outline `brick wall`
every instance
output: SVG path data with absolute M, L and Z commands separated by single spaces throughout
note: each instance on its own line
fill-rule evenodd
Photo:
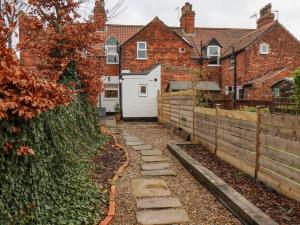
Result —
M 137 73 L 146 71 L 151 69 L 157 64 L 172 66 L 180 68 L 194 68 L 198 65 L 198 61 L 191 59 L 192 47 L 179 37 L 171 30 L 167 27 L 166 27 L 158 18 L 154 20 L 140 32 L 126 43 L 122 47 L 121 58 L 122 66 L 122 70 L 129 70 L 133 73 Z M 177 80 L 185 80 L 190 77 L 182 72 L 175 72 L 174 70 L 174 74 L 170 74 L 169 71 L 162 75 L 162 87 L 164 87 L 168 81 L 176 77 Z M 145 60 L 141 60 L 137 59 L 137 41 L 147 41 L 147 52 L 148 58 Z

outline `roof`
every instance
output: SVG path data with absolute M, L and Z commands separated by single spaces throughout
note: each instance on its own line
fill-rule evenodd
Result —
M 228 48 L 232 45 L 232 43 L 240 39 L 245 36 L 254 31 L 253 29 L 228 28 L 195 28 L 195 34 L 186 34 L 182 28 L 178 27 L 168 27 L 173 31 L 174 31 L 176 35 L 180 36 L 183 40 L 193 47 L 193 52 L 192 56 L 199 58 L 199 53 L 201 46 L 207 43 L 213 39 L 217 40 L 223 48 L 222 49 L 222 54 Z M 98 33 L 100 37 L 104 42 L 113 36 L 118 40 L 121 45 L 133 37 L 145 27 L 144 25 L 130 25 L 110 24 L 106 24 L 106 31 L 99 31 Z
M 223 54 L 225 50 L 231 46 L 234 42 L 254 31 L 253 29 L 228 28 L 195 28 L 195 34 L 186 34 L 181 27 L 174 27 L 171 29 L 174 29 L 179 35 L 183 37 L 194 46 L 193 57 L 199 57 L 199 52 L 202 44 L 203 45 L 204 45 L 213 39 L 216 39 L 220 44 L 223 48 L 221 49 L 221 53 Z
M 234 51 L 237 52 L 238 52 L 245 49 L 246 48 L 254 42 L 260 37 L 264 35 L 274 27 L 279 24 L 278 21 L 275 21 L 271 23 L 251 32 L 247 35 L 232 43 L 226 50 L 223 54 L 223 57 L 226 57 L 232 54 L 232 50 L 234 47 Z
M 273 83 L 271 87 L 273 87 L 282 82 L 284 82 L 284 81 L 293 85 L 295 84 L 294 77 L 286 77 L 284 78 L 283 78 Z
M 193 88 L 192 81 L 170 81 L 167 90 L 169 90 L 171 93 L 172 91 L 185 90 L 191 89 Z M 199 90 L 214 91 L 220 91 L 221 89 L 217 83 L 213 81 L 200 81 L 195 84 L 195 89 Z

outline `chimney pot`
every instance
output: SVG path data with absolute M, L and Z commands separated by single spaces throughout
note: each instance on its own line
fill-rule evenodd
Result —
M 105 9 L 105 4 L 104 0 L 96 0 L 94 10 L 94 20 L 96 28 L 96 30 L 104 31 L 107 18 L 106 12 Z
M 192 8 L 192 5 L 188 2 L 186 2 L 184 6 L 181 8 L 182 14 L 180 21 L 180 25 L 183 30 L 184 28 L 185 33 L 189 34 L 193 34 L 195 30 L 195 13 Z
M 272 11 L 272 4 L 270 3 L 264 7 L 260 10 L 260 17 L 257 22 L 257 29 L 261 29 L 260 28 L 273 22 L 275 18 L 275 16 L 273 12 Z

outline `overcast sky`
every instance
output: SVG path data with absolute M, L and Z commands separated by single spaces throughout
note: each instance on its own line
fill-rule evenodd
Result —
M 273 10 L 279 10 L 279 21 L 300 40 L 300 0 L 125 0 L 125 1 L 122 7 L 125 10 L 115 18 L 113 18 L 108 22 L 116 24 L 133 24 L 144 25 L 148 23 L 156 16 L 157 16 L 169 26 L 179 26 L 178 11 L 176 11 L 176 7 L 181 7 L 188 1 L 192 4 L 196 13 L 196 27 L 226 27 L 249 28 L 256 28 L 256 22 L 255 18 L 250 19 L 250 17 L 256 13 L 264 6 L 269 3 L 273 3 Z M 81 13 L 90 14 L 94 6 L 95 0 L 89 0 L 83 8 Z M 119 0 L 106 0 L 106 7 L 109 11 Z

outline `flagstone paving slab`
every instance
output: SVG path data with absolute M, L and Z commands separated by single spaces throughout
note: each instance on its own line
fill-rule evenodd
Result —
M 170 197 L 153 197 L 155 198 L 150 198 L 138 199 L 137 202 L 137 208 L 140 209 L 150 209 L 154 208 L 158 209 L 165 208 L 181 208 L 182 206 L 178 198 Z
M 129 142 L 140 142 L 140 139 L 138 137 L 134 136 L 125 136 L 127 137 L 123 137 Z
M 143 163 L 141 166 L 141 167 L 143 171 L 152 170 L 157 170 L 168 169 L 170 168 L 170 164 L 162 162 L 163 163 Z
M 132 185 L 133 195 L 136 197 L 154 197 L 165 196 L 169 196 L 171 195 L 171 191 L 169 189 L 167 185 L 164 180 L 158 179 L 136 179 L 132 181 Z
M 173 224 L 177 224 L 189 222 L 190 220 L 186 211 L 187 210 L 181 209 L 163 209 L 165 210 L 160 210 L 156 211 L 152 210 L 146 211 L 141 211 L 137 212 L 137 222 L 144 225 L 156 225 Z
M 143 144 L 143 145 L 133 147 L 134 150 L 141 150 L 139 151 L 144 150 L 154 150 L 153 146 L 149 145 L 147 145 Z
M 162 151 L 156 149 L 154 150 L 142 150 L 141 153 L 142 156 L 149 156 L 162 155 L 163 154 Z
M 177 175 L 173 170 L 169 169 L 163 169 L 161 170 L 155 170 L 141 171 L 141 175 L 144 176 L 175 176 Z
M 130 146 L 137 146 L 145 144 L 142 142 L 133 142 L 129 141 L 125 143 L 127 144 L 125 145 Z
M 141 157 L 144 162 L 157 162 L 170 161 L 168 160 L 170 159 L 165 156 L 143 156 Z

